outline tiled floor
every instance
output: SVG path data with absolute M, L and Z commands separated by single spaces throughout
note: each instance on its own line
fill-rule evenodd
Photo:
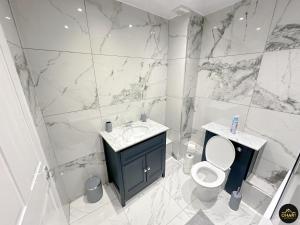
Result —
M 219 196 L 218 201 L 208 204 L 203 204 L 196 198 L 195 191 L 195 185 L 190 176 L 182 173 L 182 164 L 172 158 L 167 160 L 166 169 L 166 177 L 160 179 L 127 202 L 125 207 L 122 208 L 112 189 L 109 185 L 104 185 L 104 194 L 102 198 L 98 203 L 92 204 L 86 203 L 83 197 L 80 198 L 71 203 L 70 210 L 71 216 L 70 220 L 72 225 L 162 225 L 166 224 L 171 225 L 182 225 L 186 224 L 190 225 L 194 224 L 201 225 L 254 225 L 259 223 L 260 215 L 247 206 L 246 204 L 242 203 L 238 211 L 233 211 L 228 207 L 229 195 L 223 191 Z

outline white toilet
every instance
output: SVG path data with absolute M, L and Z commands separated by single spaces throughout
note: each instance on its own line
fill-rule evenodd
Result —
M 216 199 L 222 188 L 224 183 L 227 178 L 228 172 L 235 158 L 235 149 L 231 141 L 227 139 L 220 136 L 215 136 L 210 138 L 206 145 L 205 154 L 207 161 L 202 161 L 193 165 L 191 171 L 191 175 L 193 179 L 197 185 L 197 193 L 200 200 L 205 201 L 211 201 Z

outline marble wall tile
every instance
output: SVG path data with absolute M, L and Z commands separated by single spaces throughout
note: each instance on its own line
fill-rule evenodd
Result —
M 298 75 L 300 71 L 300 50 L 295 49 L 293 50 L 285 50 L 281 51 L 269 52 L 264 54 L 259 73 L 256 86 L 252 100 L 252 104 L 258 106 L 268 109 L 296 114 L 300 114 L 300 78 Z
M 140 116 L 140 114 L 142 111 L 141 101 L 136 101 L 134 102 L 129 102 L 121 104 L 110 105 L 101 107 L 101 115 L 103 122 L 103 124 L 108 121 L 112 121 L 113 128 L 132 121 L 136 121 Z
M 48 131 L 59 165 L 63 164 L 92 153 L 104 151 L 101 148 L 101 141 L 99 136 L 99 132 L 102 128 L 102 123 L 100 118 L 100 114 L 98 110 L 84 110 L 86 111 L 81 111 L 69 113 L 46 117 L 45 120 L 48 130 Z
M 156 186 L 143 195 L 132 204 L 128 204 L 125 210 L 125 212 L 129 220 L 130 224 L 146 225 L 153 224 L 167 224 L 173 218 L 182 210 L 177 204 L 171 197 L 169 193 L 161 186 Z M 135 216 L 139 214 L 141 216 Z
M 261 62 L 262 56 L 261 54 L 247 54 L 249 55 L 230 56 L 200 60 L 200 64 L 199 68 L 197 89 L 196 94 L 197 97 L 206 97 L 217 100 L 225 101 L 233 103 L 249 105 L 252 97 L 254 87 L 258 74 Z
M 168 126 L 170 128 L 179 132 L 180 131 L 181 123 L 181 114 L 183 103 L 183 102 L 182 98 L 175 98 L 167 96 L 166 111 L 166 126 Z
M 143 101 L 142 103 L 143 111 L 147 114 L 150 119 L 162 124 L 166 124 L 166 118 L 165 120 L 166 110 L 166 106 L 167 98 L 165 97 L 159 97 L 161 98 L 148 99 Z
M 184 87 L 183 89 L 185 77 L 186 61 L 185 57 L 181 59 L 176 59 L 168 60 L 167 77 L 167 96 L 175 97 L 180 98 L 178 97 L 183 97 L 183 93 Z
M 161 18 L 135 8 L 113 0 L 87 0 L 86 3 L 93 53 L 98 54 L 103 54 L 123 56 L 154 58 L 163 58 L 167 56 L 168 40 L 168 22 Z
M 113 123 L 113 127 L 119 126 L 127 122 L 139 120 L 142 113 L 146 113 L 147 117 L 151 119 L 160 123 L 165 124 L 166 99 L 165 97 L 160 97 L 162 98 L 157 98 L 149 99 L 141 101 L 129 102 L 120 104 L 112 105 L 101 107 L 101 115 L 103 122 L 110 121 Z
M 211 122 L 216 122 L 228 127 L 228 129 L 230 128 L 232 119 L 234 115 L 239 115 L 239 123 L 238 130 L 243 130 L 244 128 L 247 116 L 248 107 L 246 106 L 219 101 L 204 98 L 196 98 L 195 105 L 195 111 L 193 124 L 193 128 L 197 130 L 202 130 L 201 126 Z
M 2 0 L 0 3 L 0 22 L 3 29 L 5 33 L 5 37 L 6 37 L 8 43 L 12 45 L 15 45 L 20 47 L 20 42 L 19 38 L 15 24 L 13 16 L 11 12 L 11 11 L 8 0 Z
M 268 141 L 262 153 L 261 157 L 269 161 L 272 168 L 261 170 L 262 174 L 269 170 L 271 174 L 273 171 L 277 171 L 276 167 L 286 168 L 284 170 L 290 169 L 293 165 L 296 158 L 299 153 L 298 142 L 300 130 L 300 116 L 268 110 L 256 108 L 251 108 L 248 115 L 246 124 L 245 131 L 264 138 Z M 258 174 L 260 170 L 258 168 L 257 172 Z
M 51 145 L 48 134 L 47 129 L 45 125 L 44 119 L 38 103 L 38 98 L 37 100 L 36 92 L 29 68 L 24 54 L 22 48 L 16 45 L 9 43 L 10 50 L 14 60 L 16 69 L 20 80 L 27 103 L 31 112 L 32 117 L 34 121 L 41 144 L 49 166 L 49 168 L 54 168 L 57 164 L 54 152 Z
M 189 21 L 187 37 L 187 42 L 186 57 L 191 58 L 196 58 L 196 59 L 200 58 L 201 43 L 202 37 L 203 27 L 204 21 L 204 17 L 200 16 L 201 15 L 192 14 L 190 17 Z
M 102 183 L 106 183 L 108 179 L 107 178 L 107 172 L 105 163 L 97 153 L 92 153 L 87 155 L 59 166 L 56 171 L 61 178 L 64 183 L 65 189 L 67 190 L 66 194 L 69 200 L 74 200 L 81 196 L 85 193 L 85 181 L 89 178 L 93 176 L 97 176 L 101 178 Z
M 276 0 L 276 6 L 268 39 L 266 46 L 266 50 L 269 51 L 288 49 L 299 48 L 300 46 L 300 19 L 299 14 L 300 2 L 297 0 Z
M 187 58 L 186 60 L 184 76 L 183 93 L 183 97 L 195 97 L 196 93 L 197 83 L 198 77 L 199 63 L 199 59 Z
M 20 0 L 11 0 L 12 9 L 15 16 L 18 28 L 20 31 L 21 40 L 24 47 L 28 48 L 43 49 L 67 51 L 80 52 L 90 52 L 90 46 L 87 23 L 84 8 L 84 0 L 67 0 L 63 1 L 55 0 L 30 0 L 26 1 Z M 81 12 L 77 11 L 78 7 L 84 10 Z M 66 25 L 68 29 L 65 28 Z
M 193 97 L 184 97 L 183 100 L 183 102 L 181 114 L 181 126 L 180 124 L 181 137 L 182 141 L 185 140 L 189 139 L 191 137 L 193 121 L 193 118 L 195 110 L 195 98 Z
M 244 0 L 230 7 L 224 9 L 205 17 L 204 27 L 202 40 L 201 53 L 201 57 L 212 57 L 230 55 L 251 53 L 262 52 L 264 49 L 275 5 L 276 0 Z
M 167 74 L 167 63 L 165 60 L 157 59 L 147 59 L 124 57 L 96 55 L 94 58 L 97 84 L 98 86 L 100 106 L 104 106 L 124 103 L 134 101 L 139 101 L 145 99 L 166 96 Z
M 257 160 L 256 165 L 253 171 L 254 174 L 264 182 L 266 183 L 263 187 L 261 183 L 262 182 L 254 181 L 252 182 L 255 186 L 259 188 L 265 193 L 272 197 L 275 194 L 281 183 L 285 177 L 288 171 L 288 169 L 279 165 L 275 163 L 271 160 L 267 158 L 263 157 L 262 157 Z M 291 162 L 292 165 L 295 162 Z
M 168 45 L 168 59 L 175 59 L 184 58 L 186 57 L 187 39 L 187 35 L 190 18 L 190 14 L 185 14 L 187 15 L 179 16 L 174 18 L 169 21 Z
M 26 55 L 28 59 L 32 76 L 34 81 L 39 102 L 42 111 L 45 116 L 69 112 L 73 111 L 95 109 L 98 103 L 94 73 L 91 56 L 87 54 L 73 53 L 50 51 L 30 50 L 26 50 Z

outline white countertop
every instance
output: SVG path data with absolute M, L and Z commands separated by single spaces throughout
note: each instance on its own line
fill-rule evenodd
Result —
M 169 128 L 163 125 L 153 121 L 149 119 L 148 118 L 146 122 L 138 121 L 123 125 L 112 129 L 112 132 L 101 131 L 100 134 L 105 140 L 113 149 L 116 152 L 120 151 L 126 148 L 159 134 L 164 132 L 168 130 Z M 141 130 L 138 129 L 141 128 Z M 140 131 L 143 130 L 145 131 Z
M 267 141 L 266 140 L 256 136 L 239 131 L 237 131 L 235 135 L 230 132 L 230 127 L 228 127 L 212 122 L 201 127 L 204 129 L 213 133 L 217 134 L 230 140 L 238 143 L 255 150 L 258 151 L 265 145 Z

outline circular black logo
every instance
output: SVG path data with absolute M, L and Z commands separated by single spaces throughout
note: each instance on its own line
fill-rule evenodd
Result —
M 285 223 L 292 223 L 296 221 L 298 217 L 298 211 L 296 207 L 294 205 L 290 204 L 286 204 L 282 206 L 279 211 L 279 216 L 281 220 Z

